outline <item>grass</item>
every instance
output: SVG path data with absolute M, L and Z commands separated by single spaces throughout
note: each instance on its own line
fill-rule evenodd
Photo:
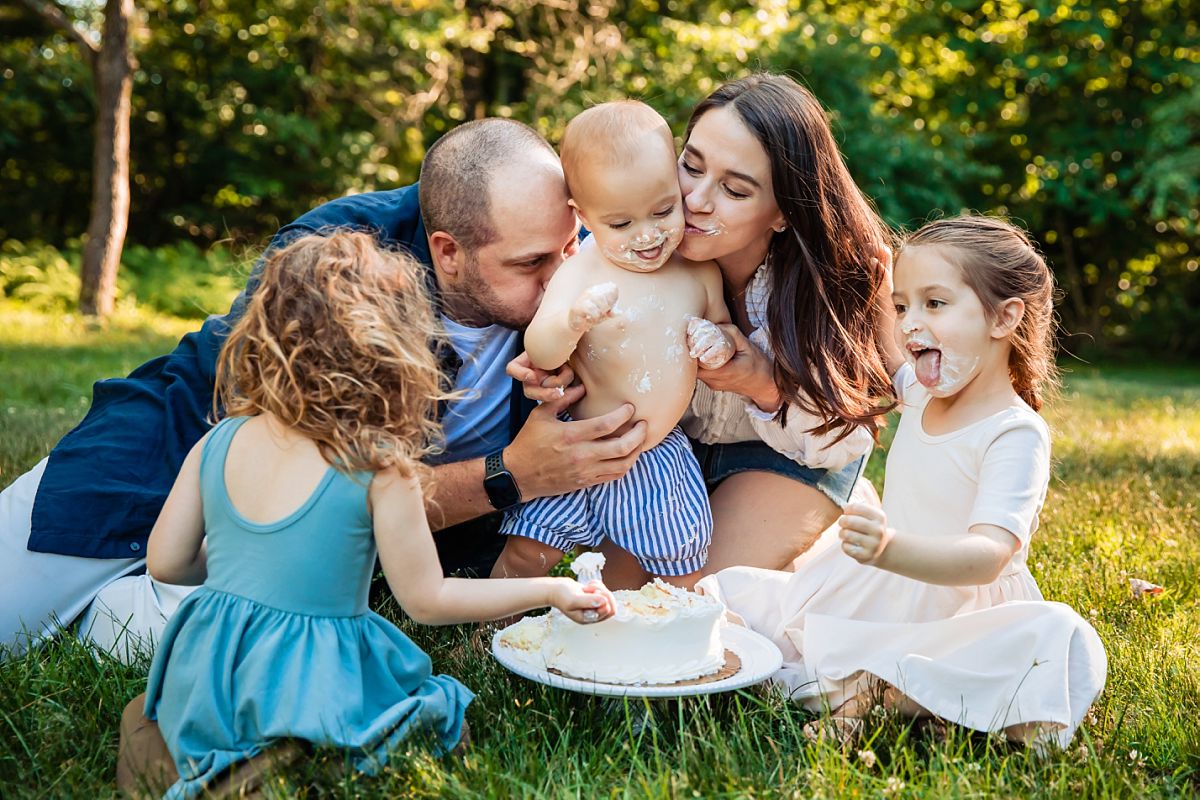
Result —
M 1093 621 L 1109 652 L 1109 684 L 1069 751 L 1039 755 L 986 736 L 953 729 L 944 734 L 883 715 L 870 721 L 867 741 L 851 752 L 805 742 L 800 729 L 809 716 L 762 688 L 713 697 L 647 704 L 607 702 L 548 689 L 509 674 L 492 661 L 474 628 L 421 628 L 404 619 L 390 597 L 376 597 L 375 607 L 401 625 L 432 656 L 436 669 L 459 677 L 479 694 L 468 714 L 475 742 L 465 759 L 436 759 L 415 743 L 378 777 L 354 774 L 339 754 L 325 751 L 269 783 L 268 794 L 283 797 L 883 797 L 1033 797 L 1092 798 L 1189 797 L 1200 792 L 1200 676 L 1195 668 L 1200 632 L 1200 518 L 1195 491 L 1200 484 L 1200 369 L 1140 366 L 1106 369 L 1074 368 L 1047 416 L 1055 432 L 1055 474 L 1030 564 L 1047 598 L 1068 603 Z M 0 797 L 101 797 L 112 796 L 118 720 L 124 703 L 144 689 L 146 662 L 128 667 L 94 656 L 69 636 L 0 666 Z M 124 373 L 169 348 L 196 323 L 130 312 L 102 329 L 0 302 L 0 486 L 34 464 L 87 411 L 91 380 Z M 1135 600 L 1127 578 L 1140 577 L 1169 587 L 1158 600 Z M 883 459 L 876 455 L 869 474 L 878 482 Z

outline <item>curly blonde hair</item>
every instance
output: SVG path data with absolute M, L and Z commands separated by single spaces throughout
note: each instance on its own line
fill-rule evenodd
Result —
M 218 358 L 213 416 L 268 413 L 315 442 L 325 460 L 343 472 L 374 471 L 395 467 L 406 477 L 416 475 L 424 482 L 430 473 L 420 459 L 434 451 L 439 434 L 436 413 L 438 401 L 450 398 L 434 350 L 444 342 L 435 321 L 421 266 L 404 253 L 381 248 L 369 233 L 336 230 L 328 235 L 306 235 L 267 256 L 259 284 L 244 314 L 231 331 Z

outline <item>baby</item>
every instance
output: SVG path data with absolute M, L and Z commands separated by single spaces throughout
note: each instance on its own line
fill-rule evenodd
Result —
M 678 424 L 696 387 L 698 359 L 706 368 L 718 368 L 733 355 L 733 346 L 714 323 L 729 323 L 719 269 L 714 262 L 692 263 L 674 253 L 683 236 L 684 218 L 672 134 L 663 118 L 643 102 L 623 101 L 598 105 L 576 116 L 567 127 L 560 151 L 572 204 L 593 237 L 556 271 L 525 337 L 526 353 L 534 367 L 551 371 L 568 362 L 588 391 L 570 413 L 576 419 L 593 418 L 630 402 L 637 410 L 635 419 L 647 422 L 647 436 L 640 455 L 624 478 L 559 496 L 536 499 L 509 512 L 500 531 L 510 536 L 492 576 L 541 576 L 577 545 L 595 546 L 606 538 L 633 555 L 647 572 L 688 588 L 698 579 L 711 540 L 712 520 L 704 480 L 689 443 Z

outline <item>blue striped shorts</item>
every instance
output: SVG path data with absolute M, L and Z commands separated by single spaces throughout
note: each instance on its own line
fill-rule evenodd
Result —
M 624 477 L 562 495 L 534 499 L 506 513 L 500 533 L 523 536 L 567 552 L 580 545 L 594 547 L 606 538 L 633 555 L 647 572 L 663 576 L 678 576 L 696 571 L 705 564 L 712 535 L 713 522 L 703 475 L 686 435 L 676 426 L 660 444 L 641 454 Z

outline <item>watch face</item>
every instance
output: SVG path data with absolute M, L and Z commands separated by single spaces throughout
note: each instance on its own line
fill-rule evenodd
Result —
M 491 503 L 497 510 L 502 510 L 517 504 L 520 498 L 515 482 L 509 472 L 505 471 L 488 476 L 484 483 Z
M 502 460 L 496 455 L 488 457 L 485 463 L 485 473 L 484 486 L 492 506 L 498 510 L 502 510 L 512 507 L 520 502 L 520 494 L 514 478 L 503 466 Z

